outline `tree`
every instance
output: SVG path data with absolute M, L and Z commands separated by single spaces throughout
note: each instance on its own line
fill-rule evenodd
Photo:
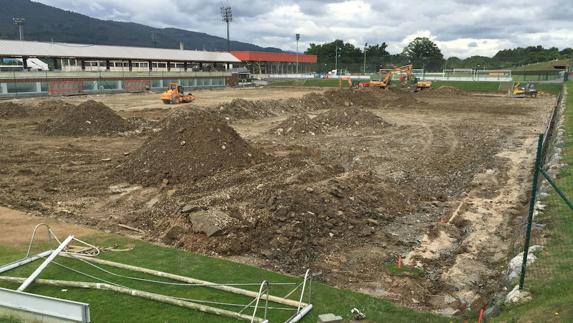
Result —
M 454 56 L 447 58 L 445 62 L 445 67 L 443 68 L 451 69 L 456 68 L 460 68 L 464 67 L 464 60 Z
M 350 43 L 346 43 L 341 40 L 336 40 L 330 43 L 318 44 L 311 43 L 309 47 L 305 52 L 305 54 L 310 54 L 317 55 L 317 59 L 318 69 L 321 73 L 335 68 L 335 63 L 337 60 L 339 69 L 347 69 L 356 72 L 361 70 L 361 64 L 363 57 L 363 53 L 361 49 L 356 47 Z M 338 61 L 335 56 L 338 52 Z
M 375 45 L 371 45 L 366 48 L 367 63 L 368 65 L 367 70 L 376 71 L 381 68 L 389 64 L 390 60 L 387 58 L 391 55 L 386 50 L 388 45 L 384 42 Z
M 441 69 L 443 64 L 443 56 L 438 46 L 427 37 L 417 37 L 404 48 L 402 55 L 406 56 L 414 66 L 414 68 L 423 68 L 430 71 L 437 71 Z

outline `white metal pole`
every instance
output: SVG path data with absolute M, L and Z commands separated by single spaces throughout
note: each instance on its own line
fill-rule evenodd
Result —
M 34 261 L 38 259 L 43 258 L 51 254 L 53 250 L 48 250 L 33 256 L 28 257 L 0 267 L 0 273 L 3 273 L 26 264 Z
M 53 251 L 50 255 L 22 284 L 17 290 L 20 291 L 24 291 L 36 278 L 47 266 L 72 240 L 75 237 L 71 235 L 66 238 L 60 245 L 57 249 Z

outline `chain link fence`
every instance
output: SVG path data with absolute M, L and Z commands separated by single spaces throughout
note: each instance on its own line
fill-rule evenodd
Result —
M 523 253 L 517 256 L 522 256 L 519 281 L 520 290 L 525 288 L 535 294 L 541 290 L 556 295 L 567 295 L 573 285 L 573 276 L 570 272 L 573 268 L 573 205 L 571 201 L 573 197 L 573 98 L 568 96 L 565 86 L 557 106 L 552 115 L 551 120 L 546 130 L 540 137 L 538 145 L 538 152 L 533 184 L 528 217 L 528 221 L 525 226 L 522 249 Z M 572 87 L 570 83 L 566 86 Z

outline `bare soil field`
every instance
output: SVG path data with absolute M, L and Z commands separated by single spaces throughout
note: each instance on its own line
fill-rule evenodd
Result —
M 0 122 L 0 205 L 37 215 L 129 235 L 211 255 L 221 256 L 296 275 L 309 268 L 326 283 L 376 295 L 414 308 L 450 314 L 483 307 L 500 288 L 512 241 L 525 207 L 536 135 L 545 125 L 555 98 L 519 99 L 435 90 L 418 93 L 369 90 L 260 89 L 197 91 L 195 103 L 173 106 L 163 105 L 156 94 L 105 95 L 63 98 L 57 101 L 41 98 L 14 100 L 26 113 L 16 113 L 12 103 Z M 398 257 L 406 267 L 396 271 Z

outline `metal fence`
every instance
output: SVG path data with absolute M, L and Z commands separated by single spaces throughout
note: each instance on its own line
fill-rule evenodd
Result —
M 573 267 L 573 205 L 571 201 L 573 194 L 573 123 L 573 109 L 567 110 L 567 101 L 573 104 L 573 98 L 569 98 L 562 91 L 545 132 L 539 136 L 527 221 L 523 235 L 522 256 L 519 280 L 519 288 L 534 291 L 551 286 L 554 293 L 570 293 L 568 288 L 573 282 L 571 271 Z
M 565 79 L 566 72 L 563 70 L 542 70 L 538 71 L 512 71 L 512 77 L 514 81 L 561 81 Z
M 227 79 L 232 76 L 229 72 L 169 72 L 165 71 L 149 72 L 103 72 L 0 72 L 0 97 L 60 95 L 107 93 L 122 92 L 141 92 L 147 90 L 155 90 L 164 89 L 169 83 L 174 82 L 189 88 L 201 88 L 224 87 Z

